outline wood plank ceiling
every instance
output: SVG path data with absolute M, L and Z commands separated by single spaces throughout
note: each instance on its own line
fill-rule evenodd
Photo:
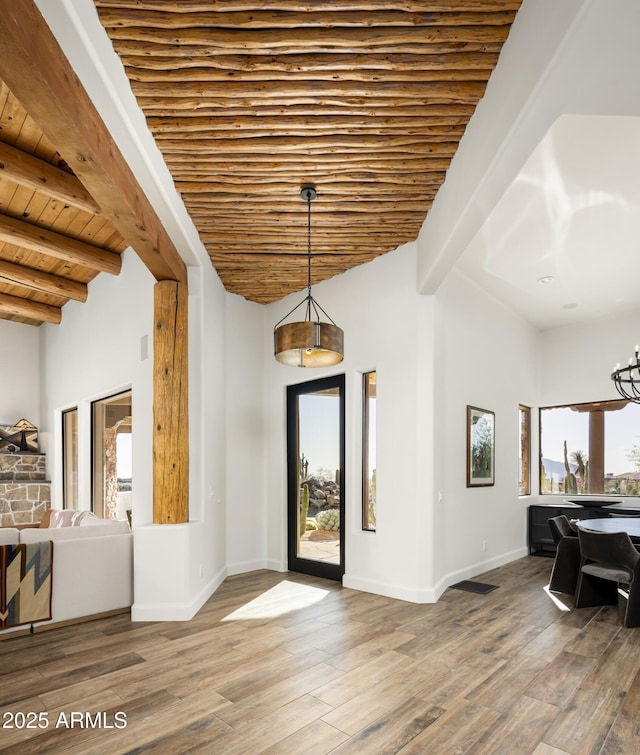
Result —
M 133 91 L 213 263 L 227 290 L 265 304 L 307 286 L 306 206 L 299 196 L 302 185 L 315 184 L 319 196 L 312 205 L 312 281 L 316 283 L 370 260 L 416 238 L 505 42 L 521 0 L 456 0 L 423 2 L 372 0 L 338 2 L 286 0 L 95 0 L 101 21 L 125 67 Z
M 302 185 L 314 184 L 319 194 L 312 206 L 312 283 L 318 283 L 416 238 L 496 61 L 522 0 L 495 0 L 307 2 L 296 0 L 96 0 L 99 17 L 124 65 L 134 93 L 225 289 L 255 302 L 268 303 L 307 286 L 306 204 L 299 198 Z M 125 241 L 35 121 L 4 82 L 0 81 L 0 318 L 31 324 L 60 321 L 63 304 L 70 300 L 86 301 L 89 283 L 100 272 L 118 274 Z
M 60 323 L 63 304 L 70 300 L 85 302 L 88 294 L 87 284 L 101 272 L 118 274 L 121 266 L 121 253 L 125 247 L 122 237 L 105 217 L 92 198 L 68 168 L 54 147 L 4 83 L 0 81 L 0 318 L 35 325 L 45 322 Z

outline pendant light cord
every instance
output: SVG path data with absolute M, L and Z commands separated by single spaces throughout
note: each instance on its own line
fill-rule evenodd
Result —
M 308 272 L 307 293 L 306 297 L 280 320 L 274 327 L 274 331 L 296 310 L 304 305 L 306 310 L 305 319 L 308 322 L 314 321 L 320 324 L 321 318 L 321 314 L 325 316 L 330 323 L 335 326 L 335 322 L 313 297 L 311 291 L 311 202 L 317 197 L 315 187 L 311 186 L 304 186 L 300 194 L 301 198 L 307 202 L 307 231 L 308 247 L 307 251 L 308 263 Z
M 308 234 L 308 293 L 311 297 L 311 198 L 310 193 L 307 193 Z

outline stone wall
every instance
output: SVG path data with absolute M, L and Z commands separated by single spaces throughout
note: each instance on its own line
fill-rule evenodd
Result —
M 44 513 L 50 507 L 51 501 L 50 483 L 46 479 L 46 468 L 44 454 L 8 454 L 2 453 L 0 457 L 0 526 L 12 526 L 24 524 L 36 524 L 41 520 Z

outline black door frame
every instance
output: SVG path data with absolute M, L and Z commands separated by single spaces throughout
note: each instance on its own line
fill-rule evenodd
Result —
M 310 575 L 341 581 L 345 571 L 345 392 L 345 375 L 341 374 L 317 379 L 293 385 L 287 386 L 287 520 L 288 570 Z M 333 564 L 302 558 L 297 554 L 298 536 L 298 508 L 299 504 L 298 455 L 298 398 L 302 395 L 326 390 L 336 388 L 339 392 L 339 424 L 340 504 L 340 564 Z

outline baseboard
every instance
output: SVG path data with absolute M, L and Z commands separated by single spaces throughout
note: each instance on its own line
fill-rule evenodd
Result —
M 435 596 L 437 601 L 447 588 L 456 583 L 463 580 L 473 578 L 486 572 L 504 565 L 510 562 L 529 555 L 528 547 L 524 546 L 514 550 L 486 560 L 445 575 L 438 581 L 434 587 Z
M 131 608 L 131 619 L 135 622 L 180 621 L 188 621 L 192 619 L 221 584 L 228 575 L 228 571 L 226 567 L 218 572 L 197 594 L 193 599 L 186 603 L 160 604 L 146 605 L 134 602 Z
M 345 574 L 342 581 L 343 586 L 347 588 L 384 596 L 407 602 L 418 603 L 432 603 L 436 601 L 433 589 L 417 588 L 394 584 L 386 583 L 379 581 L 355 577 Z
M 277 571 L 269 564 L 268 560 L 260 559 L 254 559 L 256 560 L 238 562 L 232 563 L 227 565 L 227 571 L 229 576 L 232 576 L 265 569 Z
M 352 576 L 346 573 L 343 578 L 343 586 L 348 588 L 380 595 L 414 603 L 433 603 L 437 601 L 448 587 L 462 580 L 473 577 L 528 555 L 528 548 L 523 547 L 475 564 L 444 576 L 433 586 L 428 588 L 419 588 L 394 584 Z
M 342 584 L 347 588 L 384 596 L 408 602 L 423 604 L 436 602 L 445 590 L 452 584 L 478 575 L 528 555 L 528 548 L 523 547 L 445 575 L 432 587 L 424 588 L 387 583 L 345 574 Z M 224 568 L 190 601 L 184 604 L 157 604 L 145 606 L 135 602 L 131 609 L 131 617 L 134 622 L 155 621 L 189 621 L 219 587 L 226 577 L 264 569 L 279 572 L 287 571 L 279 561 L 274 559 L 257 559 L 253 561 L 236 562 Z

